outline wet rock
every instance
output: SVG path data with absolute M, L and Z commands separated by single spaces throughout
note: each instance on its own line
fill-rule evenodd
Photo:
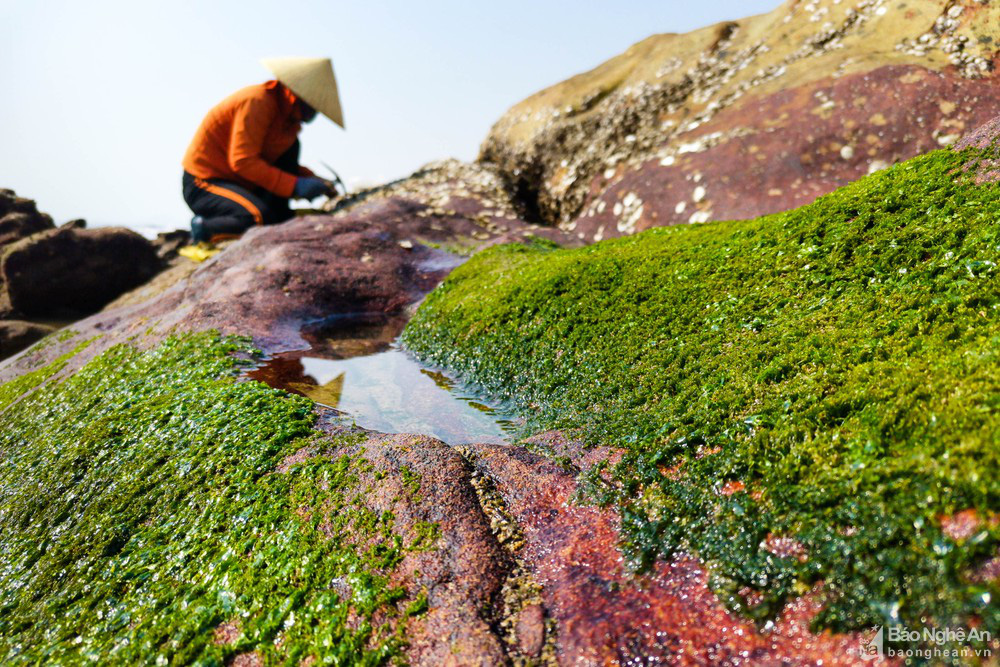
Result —
M 392 512 L 395 519 L 394 532 L 405 536 L 405 544 L 427 539 L 420 528 L 431 523 L 438 525 L 438 536 L 423 549 L 407 552 L 392 584 L 405 586 L 412 597 L 425 592 L 429 610 L 409 623 L 407 630 L 409 662 L 416 665 L 505 665 L 506 656 L 501 642 L 490 624 L 489 609 L 502 584 L 507 565 L 502 550 L 490 531 L 489 524 L 479 508 L 475 492 L 470 482 L 470 472 L 461 456 L 453 449 L 433 438 L 408 435 L 383 436 L 372 434 L 353 450 L 334 454 L 361 452 L 372 465 L 358 486 L 369 490 L 359 499 L 367 508 L 377 512 Z M 326 426 L 338 433 L 339 427 Z
M 674 663 L 689 664 L 796 664 L 857 665 L 860 635 L 810 634 L 808 621 L 820 610 L 810 595 L 789 604 L 770 633 L 762 633 L 750 622 L 728 612 L 708 586 L 706 573 L 695 559 L 685 555 L 656 565 L 649 574 L 638 575 L 628 572 L 620 554 L 619 518 L 615 512 L 576 503 L 577 475 L 599 458 L 570 440 L 548 435 L 548 441 L 556 440 L 573 463 L 567 466 L 517 446 L 470 445 L 474 466 L 493 481 L 527 540 L 522 555 L 541 585 L 545 610 L 555 621 L 555 638 L 559 664 L 585 665 Z
M 501 224 L 494 215 L 503 203 L 480 196 L 469 186 L 457 181 L 433 191 L 403 181 L 392 190 L 375 193 L 329 214 L 304 216 L 279 225 L 256 227 L 206 262 L 196 265 L 182 258 L 171 260 L 170 268 L 145 285 L 116 299 L 114 308 L 75 325 L 77 331 L 102 331 L 101 343 L 91 347 L 81 360 L 118 340 L 124 340 L 137 331 L 148 331 L 148 341 L 160 340 L 169 330 L 196 331 L 211 329 L 253 337 L 256 344 L 269 353 L 310 347 L 300 331 L 305 325 L 333 317 L 361 313 L 384 314 L 401 313 L 412 307 L 472 252 L 488 245 L 504 242 L 528 242 L 538 236 L 574 245 L 579 242 L 560 230 L 539 228 L 503 212 Z M 448 207 L 430 205 L 444 195 Z
M 0 360 L 7 358 L 28 347 L 56 329 L 51 326 L 38 323 L 15 320 L 0 320 Z
M 545 639 L 544 608 L 539 604 L 531 604 L 522 609 L 518 615 L 515 631 L 521 653 L 528 657 L 536 658 L 541 655 Z
M 21 240 L 7 247 L 0 261 L 0 279 L 3 283 L 3 291 L 0 295 L 0 314 L 20 314 L 30 317 L 75 317 L 93 312 L 120 294 L 141 284 L 156 274 L 161 265 L 151 244 L 135 232 L 121 228 L 82 229 L 70 227 L 49 230 Z
M 629 573 L 622 561 L 617 513 L 574 503 L 579 471 L 617 453 L 609 450 L 583 450 L 570 435 L 552 431 L 534 438 L 532 444 L 568 465 L 520 447 L 481 445 L 469 447 L 469 460 L 438 441 L 422 436 L 358 434 L 359 444 L 347 452 L 305 449 L 287 460 L 272 474 L 280 474 L 317 456 L 363 454 L 372 469 L 360 472 L 358 501 L 375 512 L 392 512 L 395 532 L 409 545 L 429 538 L 425 526 L 436 523 L 439 529 L 424 549 L 408 551 L 392 583 L 405 588 L 411 599 L 425 592 L 428 607 L 407 626 L 408 662 L 421 665 L 505 664 L 523 660 L 587 665 L 665 661 L 708 664 L 747 662 L 849 664 L 856 637 L 808 634 L 808 620 L 817 610 L 809 598 L 795 602 L 769 637 L 761 634 L 751 624 L 728 613 L 708 587 L 704 571 L 693 558 L 681 557 L 640 577 Z M 34 369 L 91 338 L 95 339 L 59 372 L 64 376 L 115 343 L 152 346 L 172 332 L 211 330 L 251 336 L 266 355 L 309 346 L 303 330 L 329 319 L 357 313 L 405 314 L 473 250 L 497 242 L 528 239 L 536 233 L 565 241 L 569 236 L 558 229 L 537 229 L 520 217 L 494 172 L 449 162 L 340 206 L 329 214 L 306 216 L 281 225 L 256 228 L 202 264 L 177 267 L 166 285 L 134 291 L 114 307 L 75 323 L 76 335 L 0 364 L 0 382 Z M 217 641 L 226 642 L 239 634 L 233 619 L 223 619 L 209 630 Z M 332 433 L 339 428 L 320 410 L 319 428 Z M 332 590 L 349 595 L 349 583 L 331 582 Z M 497 506 L 489 506 L 487 485 L 496 491 Z M 100 230 L 57 230 L 57 234 L 82 234 Z
M 1000 147 L 1000 115 L 987 123 L 977 128 L 964 137 L 953 146 L 954 150 L 960 151 L 969 148 L 982 149 Z M 977 183 L 1000 182 L 1000 158 L 977 160 L 964 166 L 966 171 L 970 172 Z
M 35 202 L 29 199 L 17 197 L 14 191 L 6 189 L 0 189 L 0 249 L 32 234 L 53 228 L 54 224 L 50 216 L 38 211 Z
M 477 247 L 508 240 L 530 240 L 534 228 L 470 186 L 456 181 L 424 187 L 404 183 L 390 192 L 379 192 L 330 214 L 306 216 L 281 225 L 255 228 L 204 263 L 175 266 L 166 285 L 147 285 L 120 299 L 117 306 L 73 324 L 76 335 L 0 364 L 0 382 L 35 368 L 93 338 L 89 346 L 72 358 L 61 374 L 67 374 L 115 343 L 152 346 L 174 331 L 217 330 L 251 336 L 265 354 L 308 347 L 307 331 L 328 319 L 359 313 L 394 315 L 406 312 Z M 428 611 L 413 619 L 407 630 L 409 662 L 427 665 L 506 664 L 509 644 L 495 629 L 497 601 L 511 565 L 479 505 L 468 466 L 456 451 L 429 437 L 364 435 L 358 449 L 372 465 L 371 477 L 358 482 L 369 508 L 393 512 L 396 531 L 408 540 L 420 539 L 420 521 L 438 523 L 441 537 L 430 548 L 409 553 L 400 567 L 399 582 L 414 596 L 426 590 Z M 522 612 L 521 642 L 530 651 L 537 646 L 539 628 L 531 623 L 537 614 Z M 421 480 L 418 494 L 408 491 L 414 474 Z M 539 230 L 554 238 L 569 238 L 560 231 Z M 228 637 L 234 633 L 222 627 L 217 636 Z M 321 419 L 320 428 L 334 428 Z
M 513 107 L 498 122 L 483 145 L 480 160 L 497 165 L 510 188 L 536 207 L 541 218 L 589 241 L 624 235 L 654 226 L 756 216 L 796 207 L 870 172 L 926 151 L 949 145 L 970 129 L 1000 113 L 1000 95 L 994 67 L 1000 42 L 1000 8 L 980 4 L 962 8 L 946 0 L 896 6 L 882 0 L 814 0 L 807 3 L 787 3 L 768 14 L 705 28 L 686 35 L 654 35 L 600 66 L 540 92 Z

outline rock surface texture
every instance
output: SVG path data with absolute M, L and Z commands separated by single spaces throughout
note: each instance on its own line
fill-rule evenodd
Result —
M 710 502 L 660 514 L 657 493 L 678 492 L 731 451 L 694 438 L 679 445 L 688 466 L 610 446 L 585 448 L 575 433 L 546 431 L 515 445 L 468 443 L 454 447 L 420 434 L 382 434 L 346 426 L 325 407 L 236 375 L 253 350 L 228 336 L 248 337 L 264 356 L 318 349 L 311 333 L 330 321 L 360 315 L 405 319 L 466 257 L 491 245 L 521 243 L 491 253 L 520 257 L 671 224 L 753 216 L 795 207 L 863 175 L 955 140 L 1000 111 L 995 69 L 1000 9 L 984 1 L 793 0 L 771 13 L 682 35 L 654 36 L 600 67 L 531 97 L 501 118 L 484 145 L 481 163 L 436 162 L 405 179 L 333 200 L 326 212 L 252 230 L 200 265 L 177 263 L 147 282 L 175 253 L 183 234 L 152 244 L 127 231 L 54 225 L 29 202 L 0 191 L 0 312 L 40 317 L 105 309 L 0 364 L 0 538 L 0 588 L 7 591 L 0 621 L 0 659 L 157 660 L 242 665 L 406 662 L 416 665 L 882 665 L 865 632 L 810 631 L 832 586 L 805 569 L 822 558 L 782 531 L 736 540 L 731 527 L 749 524 L 745 508 L 770 499 L 738 474 L 711 476 Z M 707 263 L 703 288 L 739 264 L 704 260 L 737 237 L 719 236 L 657 256 L 665 269 L 644 283 L 616 284 L 620 270 L 653 266 L 639 254 L 587 270 L 602 252 L 662 234 L 716 232 L 708 228 L 670 230 L 583 250 L 556 275 L 531 274 L 530 262 L 478 273 L 476 258 L 452 278 L 491 280 L 456 308 L 502 298 L 505 316 L 468 321 L 439 359 L 455 362 L 464 345 L 509 330 L 513 353 L 490 345 L 465 361 L 470 373 L 553 351 L 552 357 L 505 382 L 508 398 L 535 384 L 563 398 L 589 372 L 586 389 L 610 394 L 580 405 L 579 413 L 599 412 L 627 394 L 611 384 L 613 364 L 598 370 L 587 333 L 607 325 L 606 345 L 651 322 L 684 324 L 647 307 L 669 278 L 678 292 L 688 269 Z M 693 531 L 712 521 L 714 562 L 749 552 L 761 556 L 738 575 L 806 573 L 765 601 L 767 581 L 726 594 L 697 541 L 632 570 L 637 527 L 663 522 L 646 537 L 655 542 L 678 517 Z M 768 332 L 763 306 L 714 301 L 699 309 L 688 330 L 641 338 L 642 350 L 613 355 L 634 361 L 717 330 L 734 337 L 714 357 L 744 349 Z M 980 233 L 975 257 L 956 270 L 945 256 L 930 277 L 957 270 L 954 290 L 975 283 L 977 293 L 939 306 L 993 320 L 996 309 L 979 288 L 996 275 Z M 930 255 L 921 245 L 910 266 L 895 256 L 863 280 L 830 264 L 830 279 L 802 285 L 847 283 L 881 306 L 881 287 L 922 276 Z M 683 403 L 698 410 L 711 396 L 816 370 L 811 358 L 755 370 L 745 383 L 729 381 L 738 365 L 722 369 Z M 594 488 L 621 484 L 603 464 L 638 462 L 644 476 L 624 497 L 628 512 L 581 501 Z M 991 540 L 996 523 L 962 505 L 948 536 L 971 554 L 973 539 Z M 777 239 L 797 252 L 778 253 L 808 278 L 822 236 Z M 669 379 L 665 364 L 644 375 L 657 380 L 655 396 L 670 397 L 698 368 Z M 9 320 L 0 327 L 0 351 L 41 331 Z M 853 201 L 830 219 L 840 226 L 858 225 L 862 205 Z M 958 146 L 995 146 L 996 124 L 970 135 Z M 996 161 L 968 163 L 978 183 L 996 180 Z M 739 288 L 759 287 L 757 265 L 741 268 Z M 879 234 L 892 198 L 875 187 Z M 555 338 L 550 348 L 517 349 L 531 335 Z M 738 415 L 748 434 L 767 424 L 745 410 Z M 968 581 L 994 586 L 989 560 Z M 708 297 L 684 282 L 686 308 Z M 782 303 L 773 320 L 802 300 L 803 287 Z M 947 179 L 959 172 L 965 159 L 948 154 Z M 869 180 L 904 178 L 905 164 Z M 944 331 L 953 347 L 972 327 Z M 916 340 L 923 329 L 908 319 L 903 334 Z M 854 397 L 828 417 L 835 422 L 860 399 Z M 860 527 L 846 522 L 837 539 L 856 536 Z M 878 342 L 901 331 L 893 319 Z M 444 338 L 425 327 L 427 346 Z M 869 249 L 853 241 L 845 258 Z M 533 277 L 520 292 L 506 283 Z M 770 252 L 768 237 L 752 251 Z M 64 574 L 86 570 L 87 582 Z
M 154 276 L 162 266 L 151 243 L 135 232 L 124 228 L 102 228 L 90 229 L 64 226 L 32 235 L 6 247 L 0 260 L 0 276 L 4 291 L 0 298 L 0 313 L 24 315 L 30 317 L 77 317 L 94 312 L 119 295 L 140 285 Z
M 11 190 L 2 189 L 0 193 L 0 330 L 0 360 L 11 355 L 52 330 L 51 323 L 61 323 L 91 314 L 120 295 L 133 289 L 150 279 L 163 268 L 163 260 L 153 245 L 139 234 L 124 228 L 87 229 L 84 220 L 71 220 L 56 228 L 50 216 L 39 212 L 34 201 L 18 196 Z M 3 322 L 12 319 L 33 321 Z
M 408 601 L 426 599 L 426 607 L 407 622 L 404 657 L 414 665 L 625 665 L 657 660 L 683 664 L 854 664 L 861 635 L 811 635 L 807 624 L 817 610 L 807 596 L 790 603 L 775 627 L 766 633 L 728 611 L 711 590 L 704 569 L 690 556 L 659 565 L 650 573 L 636 576 L 627 569 L 617 548 L 621 538 L 617 512 L 574 504 L 579 474 L 616 452 L 584 449 L 558 432 L 539 436 L 531 447 L 472 444 L 454 449 L 428 437 L 363 433 L 352 447 L 325 452 L 322 439 L 295 454 L 266 474 L 281 474 L 298 466 L 329 465 L 341 455 L 360 456 L 368 463 L 357 472 L 351 505 L 377 516 L 389 517 L 405 548 L 390 577 Z M 256 228 L 193 271 L 176 273 L 173 284 L 137 290 L 110 309 L 74 324 L 73 331 L 0 364 L 0 382 L 18 379 L 75 350 L 54 375 L 66 378 L 120 342 L 151 350 L 170 334 L 216 329 L 225 334 L 249 335 L 265 354 L 308 347 L 302 328 L 331 317 L 354 313 L 406 313 L 473 250 L 503 242 L 545 243 L 538 235 L 572 246 L 575 236 L 524 222 L 492 170 L 450 162 L 432 166 L 407 179 L 339 203 L 330 214 L 307 216 L 279 226 Z M 264 659 L 234 620 L 206 629 L 215 635 L 213 650 L 228 650 L 234 664 L 260 664 Z M 316 429 L 334 439 L 345 435 L 318 407 Z M 420 546 L 420 535 L 432 524 L 437 532 L 428 549 Z M 315 518 L 320 531 L 333 531 L 335 516 Z M 371 621 L 392 628 L 399 621 L 375 615 Z M 337 594 L 350 596 L 350 586 L 333 582 Z M 539 446 L 559 459 L 539 455 Z
M 531 96 L 506 112 L 482 146 L 480 160 L 494 164 L 539 218 L 590 241 L 629 234 L 654 226 L 753 217 L 798 207 L 859 177 L 924 152 L 947 145 L 1000 113 L 1000 90 L 995 73 L 1000 35 L 1000 6 L 981 0 L 924 0 L 898 3 L 885 0 L 790 0 L 771 13 L 712 26 L 691 33 L 654 35 L 600 66 Z

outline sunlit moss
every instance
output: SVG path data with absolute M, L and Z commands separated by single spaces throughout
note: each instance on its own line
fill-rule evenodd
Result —
M 587 481 L 590 497 L 619 506 L 626 531 L 626 552 L 640 566 L 681 549 L 693 549 L 710 567 L 714 585 L 731 606 L 760 619 L 773 616 L 788 597 L 823 581 L 826 606 L 817 624 L 843 629 L 895 623 L 957 625 L 977 616 L 995 637 L 1000 629 L 996 582 L 978 582 L 968 571 L 997 552 L 1000 538 L 993 512 L 1000 510 L 1000 277 L 1000 194 L 996 185 L 974 186 L 959 168 L 973 153 L 936 152 L 863 179 L 798 210 L 753 220 L 659 229 L 577 250 L 552 250 L 507 246 L 486 250 L 455 271 L 426 301 L 404 333 L 405 345 L 419 356 L 453 370 L 518 406 L 534 427 L 581 427 L 589 440 L 627 448 L 610 484 L 593 474 Z M 972 507 L 983 520 L 971 536 L 953 540 L 941 530 L 941 518 Z
M 20 398 L 43 383 L 64 368 L 68 360 L 88 345 L 92 341 L 84 341 L 71 351 L 57 358 L 44 366 L 23 374 L 6 383 L 0 385 L 0 411 L 6 409 L 11 403 Z M 37 349 L 41 350 L 50 343 L 55 342 L 53 334 L 36 345 Z
M 235 382 L 233 352 L 251 352 L 244 341 L 206 334 L 170 339 L 147 353 L 128 346 L 113 347 L 64 381 L 44 384 L 0 413 L 0 660 L 6 663 L 52 664 L 96 660 L 104 664 L 221 664 L 233 655 L 255 651 L 264 661 L 294 664 L 309 656 L 339 664 L 383 664 L 401 653 L 407 616 L 427 608 L 420 595 L 411 600 L 389 578 L 408 548 L 392 530 L 392 515 L 371 511 L 358 501 L 357 474 L 369 465 L 360 457 L 316 456 L 278 473 L 276 464 L 306 445 L 318 445 L 310 402 L 253 382 Z M 44 382 L 66 359 L 0 387 L 0 396 L 15 395 Z M 415 548 L 429 549 L 428 538 L 420 537 Z

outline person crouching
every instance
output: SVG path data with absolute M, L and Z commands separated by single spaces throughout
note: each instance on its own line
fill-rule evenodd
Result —
M 343 128 L 343 119 L 331 62 L 327 59 L 283 58 L 263 61 L 277 79 L 246 87 L 232 94 L 208 112 L 184 155 L 182 185 L 184 199 L 195 215 L 191 223 L 193 243 L 237 237 L 252 226 L 283 222 L 294 216 L 288 203 L 291 198 L 313 199 L 331 193 L 333 185 L 299 164 L 300 145 L 298 136 L 303 124 L 311 122 L 319 110 Z

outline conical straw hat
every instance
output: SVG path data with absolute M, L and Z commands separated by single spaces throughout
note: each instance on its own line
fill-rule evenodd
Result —
M 334 122 L 344 128 L 344 123 L 337 85 L 330 58 L 287 57 L 285 58 L 269 58 L 261 60 L 262 64 L 271 71 L 278 80 L 319 112 L 324 114 Z

